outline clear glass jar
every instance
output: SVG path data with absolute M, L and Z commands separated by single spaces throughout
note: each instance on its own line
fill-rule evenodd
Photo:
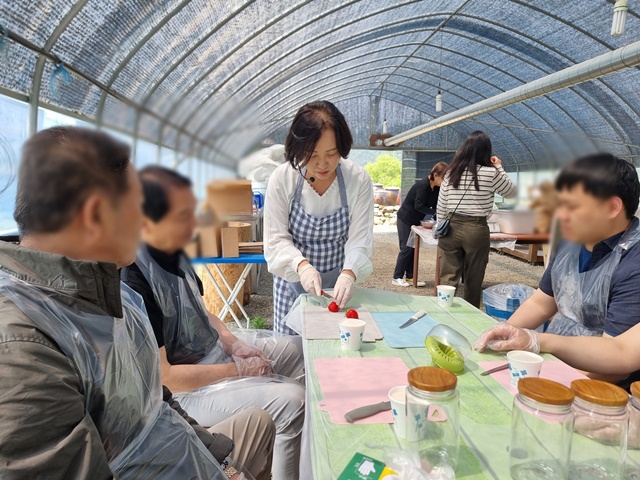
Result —
M 511 442 L 509 452 L 511 478 L 515 480 L 562 480 L 567 479 L 573 429 L 574 414 L 571 405 L 575 395 L 569 388 L 550 380 L 538 378 L 525 378 L 518 382 L 518 393 L 514 398 L 512 417 Z
M 627 407 L 629 396 L 623 389 L 607 382 L 595 380 L 576 380 L 570 385 L 576 396 L 573 406 L 575 416 L 570 465 L 569 478 L 573 480 L 610 479 L 621 479 L 626 453 L 627 438 L 629 415 Z
M 460 398 L 456 389 L 457 377 L 451 372 L 435 367 L 420 367 L 409 370 L 408 381 L 409 385 L 406 390 L 406 440 L 418 448 L 424 470 L 429 471 L 438 465 L 449 466 L 455 469 L 457 465 L 459 449 L 460 413 Z
M 629 424 L 627 444 L 627 452 L 625 461 L 624 480 L 640 480 L 640 382 L 635 382 L 631 384 L 631 391 L 632 395 L 628 404 L 629 418 Z

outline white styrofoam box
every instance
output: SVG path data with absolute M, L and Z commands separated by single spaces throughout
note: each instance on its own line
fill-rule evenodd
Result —
M 533 234 L 535 230 L 535 211 L 505 210 L 499 210 L 498 212 L 500 229 L 502 233 L 511 234 Z

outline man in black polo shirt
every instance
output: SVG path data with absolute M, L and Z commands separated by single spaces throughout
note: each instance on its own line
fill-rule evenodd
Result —
M 517 310 L 509 320 L 508 324 L 532 331 L 553 317 L 548 333 L 565 336 L 602 336 L 606 338 L 617 337 L 640 322 L 640 232 L 639 221 L 635 214 L 638 208 L 640 193 L 640 184 L 636 170 L 630 163 L 608 154 L 599 154 L 580 159 L 564 168 L 555 183 L 559 194 L 557 214 L 564 239 L 546 271 L 535 294 Z M 488 345 L 499 350 L 520 348 L 540 350 L 539 337 L 532 333 L 523 337 L 514 333 L 523 333 L 503 326 L 498 326 L 483 335 L 477 345 L 481 350 Z M 521 344 L 524 337 L 531 338 L 531 345 Z
M 249 336 L 244 332 L 231 333 L 220 319 L 206 310 L 202 297 L 204 287 L 182 251 L 194 234 L 196 202 L 189 179 L 172 170 L 157 166 L 145 168 L 139 173 L 145 197 L 142 237 L 144 242 L 140 249 L 135 263 L 122 270 L 121 277 L 126 284 L 142 295 L 159 347 L 162 381 L 170 388 L 185 410 L 203 426 L 214 425 L 247 408 L 262 408 L 270 414 L 276 426 L 276 437 L 273 461 L 273 477 L 285 480 L 298 478 L 300 443 L 304 414 L 305 387 L 297 381 L 304 378 L 303 360 L 299 338 L 259 331 Z

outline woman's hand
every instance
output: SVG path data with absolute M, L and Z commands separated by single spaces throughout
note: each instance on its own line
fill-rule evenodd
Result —
M 322 288 L 322 280 L 319 272 L 308 262 L 301 262 L 297 273 L 300 275 L 300 281 L 304 290 L 312 295 L 321 296 Z
M 492 156 L 490 160 L 493 166 L 497 168 L 498 167 L 502 165 L 502 163 L 500 159 L 496 156 Z
M 353 295 L 354 291 L 354 280 L 353 276 L 345 271 L 343 271 L 339 276 L 334 286 L 333 295 L 340 308 L 345 308 L 348 303 L 351 299 Z

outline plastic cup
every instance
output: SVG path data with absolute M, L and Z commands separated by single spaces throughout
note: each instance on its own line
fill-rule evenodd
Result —
M 520 379 L 530 377 L 536 378 L 539 377 L 542 365 L 544 360 L 541 356 L 531 352 L 515 350 L 507 353 L 507 357 L 509 365 L 510 377 L 510 382 L 513 387 L 516 387 Z
M 402 439 L 406 438 L 406 411 L 405 407 L 406 401 L 406 385 L 396 386 L 389 390 L 388 396 L 391 404 L 391 408 L 396 436 Z
M 442 285 L 437 285 L 437 292 L 438 302 L 439 306 L 447 308 L 453 306 L 453 301 L 455 294 L 456 288 L 452 286 Z
M 366 323 L 362 320 L 354 319 L 347 319 L 340 322 L 339 325 L 341 348 L 345 350 L 349 350 L 356 351 L 360 350 Z

